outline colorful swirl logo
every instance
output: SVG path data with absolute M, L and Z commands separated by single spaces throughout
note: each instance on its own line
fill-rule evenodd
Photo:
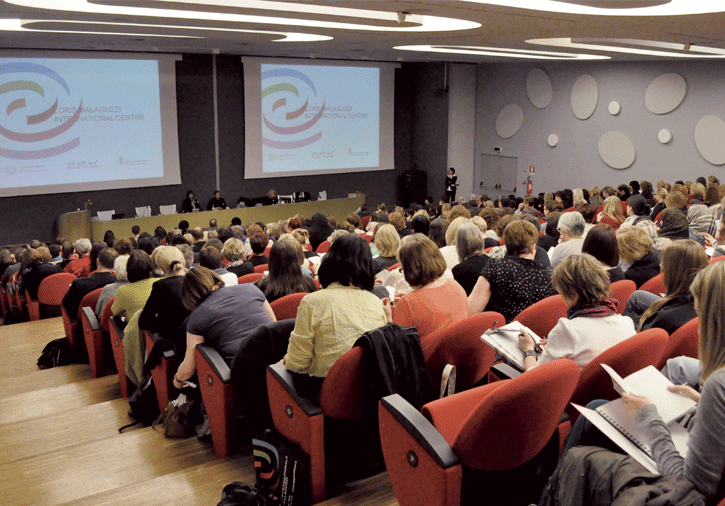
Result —
M 263 145 L 279 149 L 295 149 L 310 145 L 322 139 L 322 131 L 311 132 L 322 116 L 325 109 L 324 100 L 317 114 L 306 122 L 299 123 L 300 119 L 308 109 L 310 100 L 309 92 L 317 98 L 317 90 L 311 79 L 306 75 L 296 70 L 287 68 L 281 68 L 261 72 L 262 81 L 263 121 L 269 132 L 277 135 L 278 139 L 267 138 L 267 132 L 263 133 Z M 279 113 L 274 114 L 279 120 L 283 120 L 283 124 L 277 124 L 272 122 L 267 115 L 267 111 L 274 113 L 281 107 L 298 107 L 287 112 L 283 116 Z M 304 105 L 297 106 L 302 99 L 300 88 L 305 87 L 310 91 L 305 95 Z M 284 95 L 272 101 L 278 94 Z M 265 80 L 270 84 L 264 88 Z M 271 102 L 271 107 L 264 107 Z M 290 104 L 286 102 L 291 97 Z M 279 78 L 286 78 L 283 82 Z M 287 78 L 292 82 L 285 82 Z
M 42 76 L 55 82 L 65 91 L 66 95 L 70 97 L 70 89 L 66 81 L 53 70 L 41 65 L 28 62 L 19 62 L 0 65 L 0 96 L 8 93 L 17 95 L 21 92 L 31 92 L 45 99 L 46 91 L 38 81 L 43 81 Z M 41 131 L 37 131 L 37 125 L 43 126 L 44 122 L 49 121 L 57 111 L 60 99 L 56 96 L 55 102 L 46 110 L 33 114 L 25 114 L 25 125 L 29 127 L 27 132 L 19 132 L 11 130 L 0 124 L 0 135 L 12 141 L 31 144 L 51 140 L 63 134 L 72 128 L 79 118 L 82 110 L 82 99 L 73 116 L 57 126 Z M 41 149 L 21 150 L 15 150 L 0 147 L 0 156 L 6 158 L 17 160 L 34 160 L 47 158 L 67 152 L 80 145 L 80 136 L 70 141 Z M 11 100 L 6 108 L 4 117 L 0 114 L 3 124 L 11 121 L 11 115 L 22 114 L 22 110 L 27 108 L 26 98 L 21 97 L 13 100 L 11 94 Z M 22 78 L 14 80 L 14 74 L 23 74 Z M 15 119 L 14 124 L 20 123 Z

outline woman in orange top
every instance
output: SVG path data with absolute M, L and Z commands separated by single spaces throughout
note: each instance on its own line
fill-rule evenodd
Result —
M 402 239 L 398 255 L 405 279 L 414 291 L 405 295 L 397 303 L 392 321 L 404 326 L 416 326 L 423 346 L 425 338 L 448 326 L 468 317 L 467 297 L 464 289 L 450 275 L 446 276 L 446 263 L 438 247 L 428 238 L 422 234 L 413 234 Z M 387 315 L 390 311 L 389 300 L 384 301 Z

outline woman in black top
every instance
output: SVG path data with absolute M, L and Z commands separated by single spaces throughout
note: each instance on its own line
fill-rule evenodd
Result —
M 200 206 L 199 201 L 194 198 L 194 193 L 191 189 L 187 193 L 187 198 L 182 202 L 181 211 L 183 213 L 188 213 L 201 210 Z
M 483 252 L 484 246 L 484 240 L 483 235 L 478 227 L 474 223 L 467 222 L 460 225 L 456 234 L 456 248 L 460 263 L 453 267 L 452 272 L 454 278 L 464 289 L 467 295 L 470 295 L 478 279 L 479 275 L 490 258 Z
M 176 246 L 160 246 L 152 253 L 152 259 L 164 274 L 164 278 L 154 283 L 149 297 L 141 312 L 138 323 L 139 329 L 161 334 L 164 339 L 173 345 L 178 355 L 184 357 L 186 342 L 186 332 L 183 324 L 191 312 L 182 303 L 182 288 L 184 276 L 186 272 L 184 265 L 184 256 Z M 163 349 L 163 345 L 158 348 Z

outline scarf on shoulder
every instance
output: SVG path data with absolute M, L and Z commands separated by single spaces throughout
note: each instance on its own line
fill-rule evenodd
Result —
M 620 302 L 612 296 L 607 298 L 593 303 L 581 304 L 576 304 L 567 310 L 567 318 L 571 320 L 577 317 L 605 317 L 617 314 L 617 309 Z

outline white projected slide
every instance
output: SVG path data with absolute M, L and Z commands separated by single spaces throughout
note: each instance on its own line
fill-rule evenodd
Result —
M 174 60 L 125 58 L 121 56 L 69 58 L 6 57 L 2 54 L 0 60 L 0 191 L 2 196 L 81 191 L 180 183 L 176 121 Z
M 246 134 L 246 158 L 245 177 L 250 178 L 271 177 L 393 169 L 393 115 L 394 65 L 372 65 L 353 62 L 287 61 L 244 58 Z

